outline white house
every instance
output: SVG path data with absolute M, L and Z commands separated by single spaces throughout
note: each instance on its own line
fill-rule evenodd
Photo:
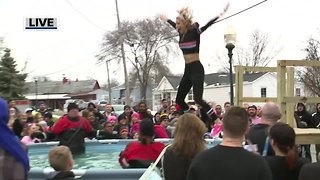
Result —
M 175 101 L 175 98 L 177 94 L 177 90 L 179 85 L 179 83 L 182 77 L 180 76 L 164 76 L 161 80 L 159 84 L 157 86 L 153 91 L 153 110 L 156 111 L 158 110 L 161 105 L 161 100 L 163 99 L 167 99 L 169 103 L 170 102 Z M 189 97 L 189 94 L 186 98 L 191 100 L 194 98 Z M 192 95 L 191 92 L 190 95 Z
M 243 97 L 277 97 L 277 79 L 276 74 L 272 73 L 247 73 L 243 75 Z M 230 101 L 230 89 L 229 82 L 230 82 L 228 73 L 214 73 L 205 75 L 203 99 L 214 104 L 218 104 L 223 105 L 225 102 Z M 161 104 L 161 100 L 164 98 L 170 101 L 174 101 L 176 96 L 180 81 L 182 77 L 180 76 L 164 76 L 158 85 L 154 90 L 153 97 L 153 106 L 155 111 Z M 295 96 L 304 96 L 304 91 L 302 83 L 296 82 L 295 85 Z M 185 100 L 188 101 L 193 101 L 192 89 L 187 96 Z M 258 105 L 262 103 L 250 103 Z M 235 78 L 232 79 L 235 81 Z
M 27 82 L 24 87 L 29 90 L 25 95 L 27 99 L 31 101 L 31 105 L 36 106 L 38 105 L 37 102 L 42 101 L 49 107 L 56 109 L 63 108 L 67 99 L 81 99 L 87 102 L 94 100 L 98 100 L 99 101 L 103 100 L 108 93 L 107 91 L 101 89 L 98 81 L 94 80 L 80 80 L 72 81 L 64 77 L 62 81 L 47 81 Z

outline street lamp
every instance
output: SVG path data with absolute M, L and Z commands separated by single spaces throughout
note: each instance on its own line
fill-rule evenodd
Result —
M 236 37 L 236 33 L 233 27 L 234 26 L 229 26 L 226 31 L 224 35 L 224 38 L 226 46 L 224 46 L 228 49 L 229 65 L 229 69 L 230 87 L 230 101 L 231 105 L 234 105 L 234 98 L 233 85 L 233 81 L 232 64 L 232 55 L 233 55 L 232 51 L 235 47 Z

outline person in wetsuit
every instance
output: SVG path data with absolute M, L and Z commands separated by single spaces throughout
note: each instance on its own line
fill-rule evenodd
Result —
M 203 93 L 204 73 L 204 69 L 201 63 L 199 58 L 200 36 L 203 32 L 222 16 L 229 6 L 227 5 L 223 12 L 211 20 L 204 26 L 200 28 L 197 22 L 193 22 L 191 10 L 187 7 L 182 9 L 178 11 L 179 14 L 176 18 L 176 23 L 169 19 L 165 15 L 161 15 L 160 18 L 162 21 L 167 22 L 178 31 L 179 35 L 179 46 L 183 53 L 185 62 L 185 68 L 183 76 L 180 82 L 177 94 L 176 101 L 177 105 L 177 110 L 181 112 L 187 112 L 189 108 L 185 101 L 185 97 L 189 92 L 192 86 L 193 88 L 194 100 L 196 104 L 201 105 L 201 112 L 202 120 L 206 122 L 208 119 L 208 115 L 211 116 L 209 119 L 215 120 L 216 116 L 212 108 L 202 99 Z
M 64 145 L 69 147 L 73 155 L 74 154 L 81 154 L 85 152 L 85 143 L 84 138 L 88 136 L 91 132 L 92 131 L 92 127 L 88 121 L 84 118 L 79 115 L 79 108 L 77 104 L 73 103 L 69 103 L 68 108 L 67 106 L 68 113 L 64 116 L 63 116 L 53 125 L 51 130 L 54 134 L 58 136 L 58 138 L 60 141 L 59 145 Z

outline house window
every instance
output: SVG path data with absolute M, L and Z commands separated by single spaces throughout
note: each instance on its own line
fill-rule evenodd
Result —
M 160 101 L 161 103 L 161 94 L 154 94 L 154 98 L 156 101 Z
M 261 88 L 261 97 L 267 97 L 267 89 L 265 88 Z
M 162 95 L 160 94 L 154 94 L 155 105 L 156 104 L 157 105 L 161 104 Z
M 123 90 L 120 90 L 120 98 L 119 96 L 120 99 L 125 97 L 125 89 L 121 89 Z
M 159 94 L 154 94 L 154 106 L 156 107 L 161 105 L 161 96 L 163 95 Z
M 168 101 L 170 101 L 171 97 L 171 94 L 169 93 L 163 93 L 163 98 L 160 100 L 165 99 Z
M 295 91 L 296 96 L 301 96 L 301 89 L 299 88 L 297 88 L 295 89 L 296 93 Z

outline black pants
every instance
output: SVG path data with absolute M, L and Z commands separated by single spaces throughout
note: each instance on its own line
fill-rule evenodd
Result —
M 311 151 L 310 148 L 310 144 L 308 145 L 301 145 L 301 150 L 299 154 L 300 157 L 304 157 L 309 159 L 311 163 L 312 161 Z
M 186 95 L 190 92 L 191 87 L 193 87 L 193 91 L 194 99 L 195 103 L 201 106 L 201 111 L 205 112 L 205 113 L 210 110 L 210 106 L 202 99 L 203 93 L 204 73 L 204 69 L 200 61 L 196 61 L 185 65 L 185 69 L 184 74 L 180 82 L 177 94 L 176 101 L 176 102 L 184 111 L 189 109 L 189 106 L 186 104 L 185 99 Z
M 318 162 L 320 162 L 320 158 L 319 160 L 318 155 L 320 152 L 320 144 L 315 144 L 316 154 L 317 163 Z

